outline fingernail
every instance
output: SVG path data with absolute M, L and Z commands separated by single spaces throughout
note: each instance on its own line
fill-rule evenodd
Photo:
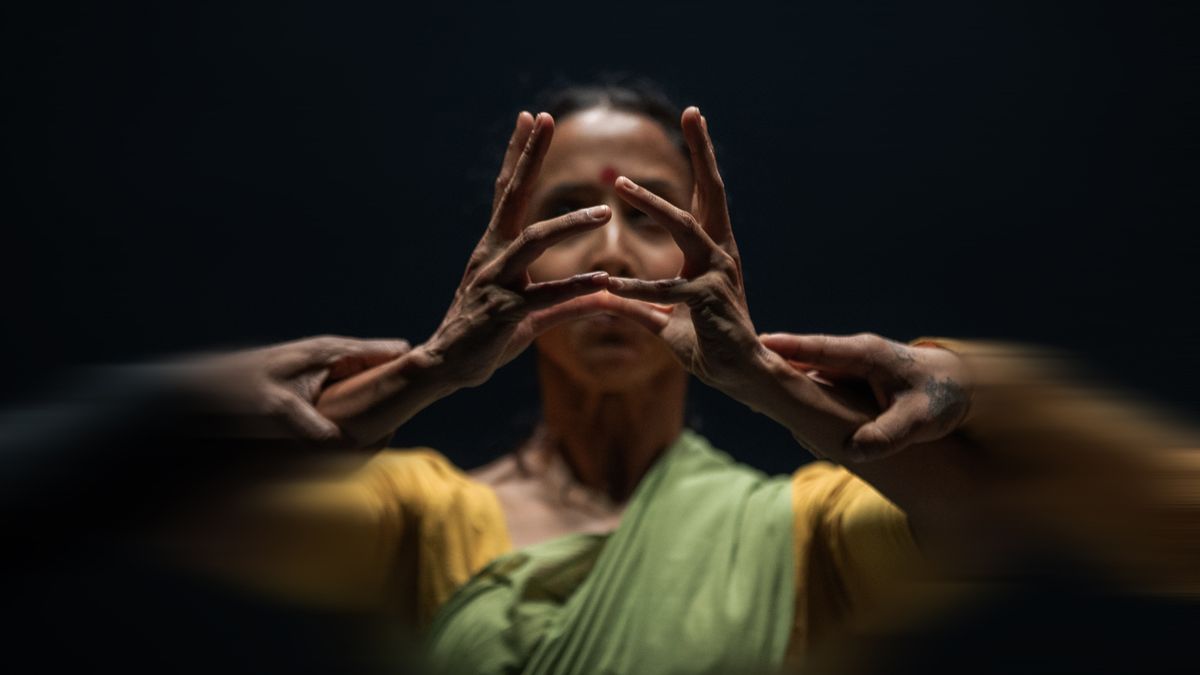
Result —
M 619 187 L 630 190 L 636 189 L 636 186 L 631 180 L 624 176 L 617 177 L 616 183 Z
M 587 210 L 587 214 L 590 218 L 598 220 L 608 216 L 608 207 L 605 205 L 593 206 Z

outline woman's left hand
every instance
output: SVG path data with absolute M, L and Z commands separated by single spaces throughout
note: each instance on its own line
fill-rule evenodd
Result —
M 616 181 L 617 195 L 667 230 L 684 254 L 684 265 L 676 278 L 655 280 L 609 277 L 608 291 L 627 298 L 674 306 L 660 334 L 684 366 L 703 382 L 742 399 L 738 394 L 753 380 L 752 374 L 761 371 L 761 361 L 768 352 L 760 344 L 748 311 L 743 285 L 741 265 L 728 214 L 726 196 L 706 122 L 696 107 L 690 107 L 682 114 L 681 125 L 690 153 L 694 182 L 691 210 L 682 210 L 623 176 Z

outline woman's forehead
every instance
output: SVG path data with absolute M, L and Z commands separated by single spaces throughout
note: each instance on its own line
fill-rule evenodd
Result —
M 543 180 L 602 181 L 611 174 L 650 175 L 658 179 L 687 184 L 690 180 L 689 167 L 685 159 L 660 125 L 644 115 L 605 108 L 595 108 L 570 115 L 557 123 L 553 140 L 543 163 L 541 174 Z

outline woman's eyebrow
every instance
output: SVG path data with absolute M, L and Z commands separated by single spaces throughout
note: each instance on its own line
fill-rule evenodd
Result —
M 544 199 L 549 200 L 571 196 L 581 193 L 594 193 L 598 191 L 597 186 L 586 182 L 572 182 L 557 185 L 549 189 L 545 194 Z
M 579 181 L 558 184 L 548 189 L 539 201 L 547 202 L 564 198 L 595 194 L 600 191 L 600 187 L 591 182 Z M 640 179 L 635 176 L 629 176 L 634 182 L 678 206 L 679 189 L 666 180 L 660 179 Z

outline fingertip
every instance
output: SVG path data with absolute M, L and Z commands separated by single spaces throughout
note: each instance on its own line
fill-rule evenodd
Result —
M 600 288 L 604 288 L 608 287 L 608 283 L 610 278 L 608 272 L 604 271 L 596 271 L 584 275 L 583 278 L 591 285 Z
M 857 461 L 865 461 L 887 455 L 893 450 L 894 444 L 880 428 L 874 423 L 870 423 L 858 429 L 846 446 L 846 453 Z
M 618 176 L 614 184 L 620 188 L 629 191 L 634 191 L 637 187 L 633 181 L 627 177 L 622 175 L 623 176 Z
M 597 205 L 587 209 L 586 213 L 589 218 L 595 220 L 600 220 L 609 218 L 611 214 L 610 208 L 606 205 Z

